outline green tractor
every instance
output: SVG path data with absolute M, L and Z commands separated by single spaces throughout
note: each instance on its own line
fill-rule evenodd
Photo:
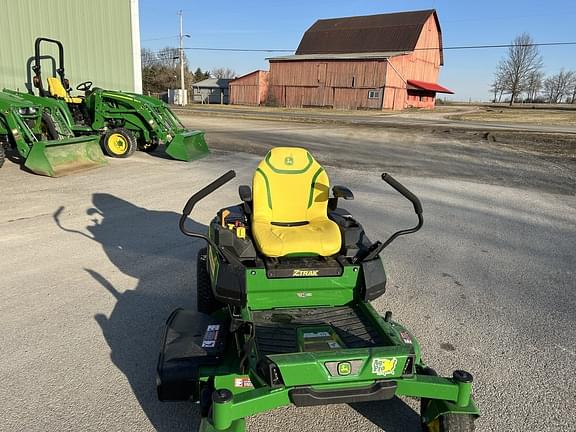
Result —
M 24 96 L 41 105 L 51 112 L 58 111 L 77 135 L 100 133 L 102 148 L 108 156 L 120 158 L 128 157 L 137 149 L 147 152 L 153 152 L 162 142 L 165 147 L 165 152 L 174 159 L 185 161 L 192 161 L 203 157 L 209 153 L 203 131 L 187 130 L 165 103 L 157 99 L 133 93 L 107 90 L 95 87 L 91 81 L 80 83 L 75 89 L 84 92 L 84 96 L 72 96 L 69 81 L 65 78 L 64 59 L 64 49 L 61 41 L 45 38 L 37 38 L 35 44 L 33 72 L 33 85 L 37 88 L 40 97 L 29 94 Z M 55 44 L 58 48 L 58 67 L 55 72 L 57 76 L 47 77 L 47 89 L 45 89 L 41 72 L 41 48 L 42 42 Z
M 14 150 L 20 155 L 27 169 L 37 174 L 53 177 L 57 177 L 106 165 L 107 163 L 101 151 L 97 137 L 91 136 L 74 137 L 74 134 L 61 119 L 55 118 L 39 106 L 14 94 L 0 91 L 0 167 L 2 166 L 9 151 Z
M 272 149 L 256 169 L 251 186 L 239 187 L 241 203 L 221 209 L 210 223 L 208 233 L 192 232 L 186 226 L 187 218 L 197 203 L 235 177 L 234 171 L 228 172 L 192 196 L 184 206 L 179 228 L 185 235 L 204 240 L 209 247 L 200 250 L 197 259 L 197 310 L 176 309 L 168 319 L 157 369 L 157 393 L 161 401 L 193 400 L 199 402 L 201 415 L 200 431 L 245 431 L 245 417 L 286 405 L 307 406 L 341 403 L 377 402 L 400 396 L 421 398 L 421 426 L 428 432 L 471 432 L 479 412 L 472 398 L 472 374 L 456 369 L 450 377 L 441 377 L 423 361 L 419 341 L 387 311 L 382 317 L 369 303 L 385 293 L 386 275 L 379 255 L 395 238 L 418 231 L 423 224 L 422 207 L 418 198 L 390 175 L 383 174 L 382 179 L 412 203 L 419 221 L 415 227 L 398 231 L 385 241 L 371 242 L 359 222 L 346 210 L 339 207 L 339 200 L 353 200 L 353 193 L 344 186 L 333 186 L 331 198 L 328 176 L 306 149 L 279 147 Z

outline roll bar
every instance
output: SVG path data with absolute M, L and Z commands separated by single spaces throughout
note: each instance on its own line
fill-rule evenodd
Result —
M 42 41 L 56 44 L 58 47 L 58 53 L 59 55 L 57 72 L 61 81 L 65 88 L 67 88 L 65 81 L 64 56 L 64 50 L 63 45 L 60 41 L 53 39 L 40 37 L 35 39 L 34 58 L 34 65 L 31 67 L 35 74 L 33 81 L 34 86 L 38 88 L 41 96 L 45 96 L 45 91 L 43 86 L 41 72 L 41 54 L 40 50 Z

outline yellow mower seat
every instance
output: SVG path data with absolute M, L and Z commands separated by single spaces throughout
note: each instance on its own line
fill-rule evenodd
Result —
M 306 149 L 291 147 L 278 147 L 270 150 L 264 160 L 259 164 L 253 179 L 253 205 L 252 228 L 253 236 L 257 246 L 264 255 L 271 257 L 278 257 L 293 254 L 314 254 L 322 256 L 331 256 L 341 249 L 341 235 L 338 225 L 327 217 L 327 208 L 329 193 L 329 182 L 327 174 Z
M 79 97 L 70 97 L 59 79 L 55 77 L 47 77 L 48 84 L 48 88 L 50 95 L 56 98 L 63 99 L 65 102 L 79 104 L 83 102 L 83 99 Z

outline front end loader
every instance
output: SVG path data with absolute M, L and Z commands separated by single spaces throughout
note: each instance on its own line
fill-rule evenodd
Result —
M 39 96 L 28 95 L 29 98 L 36 98 L 46 100 L 35 101 L 51 112 L 58 111 L 66 120 L 76 135 L 95 133 L 100 134 L 103 151 L 109 156 L 123 158 L 130 156 L 136 149 L 147 152 L 153 152 L 160 144 L 164 144 L 166 153 L 174 159 L 185 161 L 192 161 L 205 156 L 209 151 L 202 131 L 186 129 L 165 103 L 157 99 L 133 93 L 101 89 L 93 86 L 91 80 L 80 83 L 75 89 L 84 92 L 84 96 L 72 96 L 69 81 L 65 78 L 64 59 L 64 48 L 60 41 L 44 38 L 37 38 L 35 42 L 34 73 L 33 84 L 38 90 Z M 58 77 L 48 77 L 46 90 L 43 81 L 41 71 L 41 42 L 57 44 L 59 55 L 57 73 Z
M 103 166 L 107 164 L 98 143 L 97 137 L 91 136 L 75 137 L 64 121 L 43 110 L 42 107 L 11 93 L 0 91 L 0 168 L 4 163 L 7 151 L 14 148 L 24 161 L 24 166 L 29 170 L 37 174 L 53 177 L 57 177 L 73 173 Z

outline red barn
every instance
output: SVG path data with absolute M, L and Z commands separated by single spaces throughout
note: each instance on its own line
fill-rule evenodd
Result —
M 229 100 L 230 104 L 249 105 L 260 105 L 266 102 L 268 86 L 268 71 L 258 70 L 234 79 L 229 82 L 230 96 Z
M 388 109 L 401 110 L 409 107 L 434 108 L 436 93 L 453 93 L 437 84 L 438 74 L 443 62 L 442 39 L 440 24 L 435 10 L 419 11 L 319 20 L 306 31 L 294 55 L 270 58 L 267 103 L 274 105 L 289 107 L 327 107 L 345 109 Z

